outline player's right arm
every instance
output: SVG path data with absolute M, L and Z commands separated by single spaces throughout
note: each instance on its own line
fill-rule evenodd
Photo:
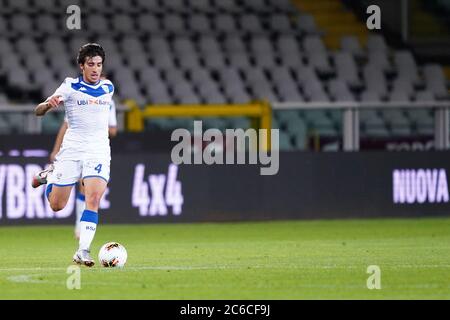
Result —
M 57 135 L 53 149 L 50 155 L 50 160 L 52 163 L 55 159 L 56 155 L 59 151 L 61 147 L 65 133 L 68 127 L 68 123 L 65 121 L 63 121 L 63 123 L 60 128 Z
M 36 116 L 42 116 L 52 109 L 57 108 L 60 103 L 67 101 L 71 93 L 70 85 L 72 78 L 66 78 L 62 84 L 57 88 L 53 95 L 49 97 L 43 102 L 38 105 L 35 109 Z
M 49 97 L 46 101 L 41 103 L 35 108 L 35 112 L 36 116 L 42 116 L 46 114 L 49 110 L 53 108 L 57 108 L 60 103 L 62 102 L 61 97 L 60 95 L 54 95 L 56 96 Z

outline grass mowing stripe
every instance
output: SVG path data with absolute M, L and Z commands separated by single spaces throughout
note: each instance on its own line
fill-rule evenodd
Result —
M 67 268 L 72 265 L 71 258 L 76 248 L 71 226 L 9 227 L 0 228 L 0 255 L 2 259 L 0 270 L 0 299 L 242 299 L 450 299 L 450 280 L 448 276 L 450 267 L 450 218 L 431 219 L 341 220 L 206 224 L 108 225 L 100 225 L 92 249 L 94 259 L 101 245 L 110 241 L 117 241 L 125 245 L 130 258 L 123 270 L 105 269 L 97 265 L 92 268 L 81 267 L 81 290 L 66 289 Z M 381 270 L 382 290 L 368 290 L 366 286 L 368 265 L 378 265 Z

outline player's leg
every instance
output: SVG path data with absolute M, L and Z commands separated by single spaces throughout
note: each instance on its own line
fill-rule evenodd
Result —
M 64 209 L 69 199 L 70 195 L 73 185 L 61 186 L 50 183 L 50 184 L 47 185 L 46 192 L 47 198 L 49 202 L 51 209 L 56 212 L 61 210 Z
M 45 193 L 51 208 L 54 211 L 60 211 L 65 207 L 69 199 L 72 188 L 75 184 L 81 174 L 81 167 L 78 161 L 58 161 L 54 163 L 54 169 L 48 173 L 45 178 L 47 183 Z
M 101 198 L 107 187 L 107 183 L 104 179 L 96 177 L 90 177 L 83 180 L 85 188 L 85 195 L 86 209 L 84 210 L 80 220 L 80 228 L 79 249 L 75 255 L 79 257 L 74 257 L 75 262 L 84 264 L 87 266 L 91 266 L 95 263 L 89 256 L 91 244 L 94 238 L 96 232 L 98 221 L 98 210 Z
M 75 236 L 77 240 L 79 240 L 80 234 L 80 222 L 82 214 L 85 209 L 85 193 L 83 184 L 81 180 L 79 181 L 78 182 L 78 190 L 76 200 L 76 215 L 75 232 Z
M 74 262 L 89 266 L 94 265 L 94 261 L 90 256 L 90 247 L 96 232 L 98 221 L 98 211 L 101 199 L 106 189 L 109 178 L 109 160 L 107 161 L 87 161 L 83 163 L 83 168 L 82 181 L 84 185 L 86 207 L 82 214 L 80 224 L 80 231 L 79 248 L 74 256 Z

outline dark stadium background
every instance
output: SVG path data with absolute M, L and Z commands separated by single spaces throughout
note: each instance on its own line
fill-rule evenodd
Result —
M 100 43 L 106 50 L 105 72 L 115 85 L 120 135 L 112 140 L 113 166 L 111 185 L 111 222 L 196 221 L 227 221 L 276 219 L 447 215 L 449 211 L 448 184 L 450 37 L 449 24 L 450 2 L 445 0 L 419 1 L 200 0 L 100 0 L 94 1 L 60 0 L 0 0 L 0 165 L 3 169 L 0 181 L 1 224 L 54 223 L 49 217 L 37 218 L 34 212 L 12 219 L 8 219 L 8 211 L 20 207 L 20 201 L 30 202 L 26 166 L 30 164 L 45 166 L 64 112 L 54 112 L 39 120 L 32 113 L 34 106 L 52 93 L 65 77 L 78 75 L 74 57 L 80 45 L 89 41 Z M 193 119 L 203 120 L 204 129 L 261 128 L 263 115 L 246 116 L 249 103 L 270 107 L 270 127 L 280 130 L 280 170 L 277 176 L 259 176 L 259 165 L 208 166 L 204 165 L 180 165 L 178 174 L 183 196 L 182 214 L 141 218 L 132 202 L 135 164 L 143 163 L 147 174 L 167 174 L 170 151 L 174 144 L 169 137 L 175 128 L 193 129 Z M 241 106 L 242 115 L 207 117 L 192 113 L 187 106 L 216 110 L 220 106 Z M 395 202 L 395 170 L 403 170 L 402 191 L 410 201 Z M 368 23 L 375 11 L 366 12 L 369 5 L 378 5 L 381 29 L 369 30 Z M 69 29 L 68 24 L 77 12 L 73 5 L 80 9 L 80 29 Z M 153 112 L 164 106 L 173 108 L 161 116 L 152 116 Z M 448 195 L 437 202 L 433 200 L 439 190 Z M 183 114 L 175 116 L 174 107 Z M 68 223 L 69 217 L 58 222 Z M 433 178 L 433 172 L 443 173 Z M 19 171 L 10 168 L 17 164 Z

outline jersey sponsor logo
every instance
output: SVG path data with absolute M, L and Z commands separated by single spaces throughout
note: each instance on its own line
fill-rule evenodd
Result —
M 77 104 L 80 105 L 110 105 L 110 101 L 106 100 L 96 99 L 85 99 L 81 100 L 77 100 Z

